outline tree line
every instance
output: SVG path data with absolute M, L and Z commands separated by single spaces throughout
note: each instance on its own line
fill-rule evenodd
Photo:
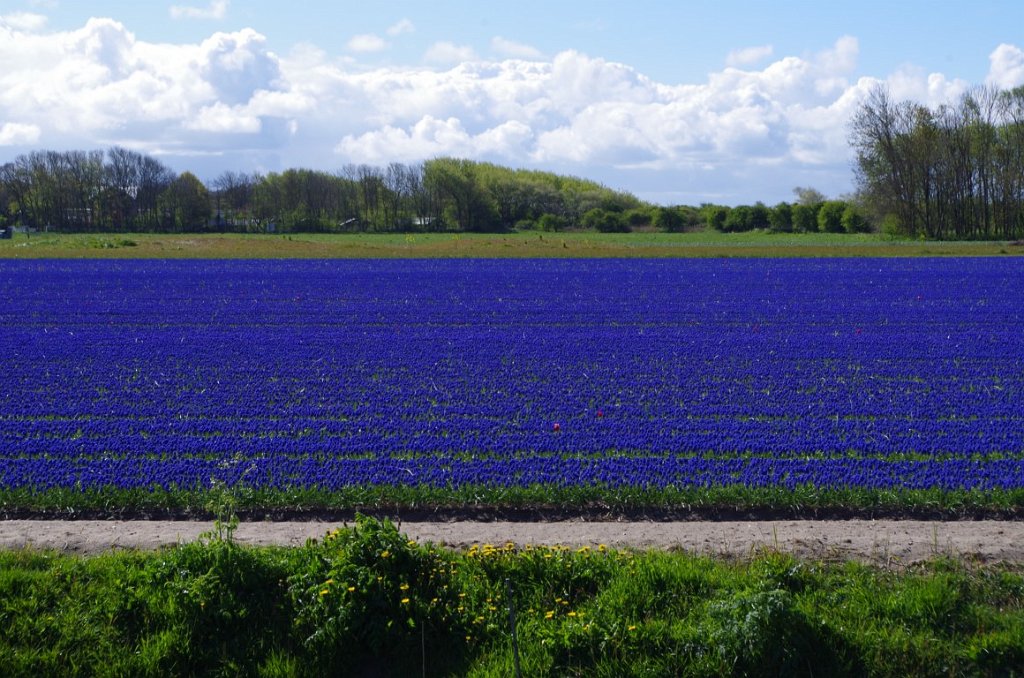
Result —
M 335 172 L 296 168 L 264 175 L 226 171 L 207 186 L 189 171 L 178 175 L 155 158 L 116 146 L 106 151 L 34 151 L 0 166 L 0 226 L 13 225 L 70 232 L 222 231 L 269 232 L 501 231 L 515 229 L 559 230 L 569 228 L 596 228 L 602 230 L 629 230 L 628 211 L 651 207 L 628 193 L 614 190 L 585 179 L 546 172 L 506 168 L 493 164 L 453 158 L 438 158 L 415 164 L 392 163 L 385 167 L 348 165 Z
M 868 223 L 845 201 L 830 201 L 813 189 L 797 189 L 798 202 L 734 207 L 715 205 L 659 207 L 586 179 L 454 158 L 438 158 L 415 164 L 392 163 L 384 167 L 348 164 L 335 172 L 296 168 L 264 175 L 226 171 L 206 185 L 190 172 L 177 174 L 153 157 L 115 146 L 107 151 L 35 151 L 0 166 L 0 227 L 11 225 L 70 232 L 400 232 L 546 230 L 586 229 L 604 232 L 626 232 L 640 229 L 679 232 L 710 228 L 730 232 L 764 229 L 789 232 L 862 230 Z
M 956 104 L 930 108 L 911 101 L 895 102 L 886 87 L 875 88 L 855 115 L 851 127 L 851 143 L 855 151 L 858 189 L 884 230 L 904 235 L 941 239 L 1019 239 L 1024 237 L 1024 86 L 1007 92 L 990 87 L 975 88 L 963 95 Z

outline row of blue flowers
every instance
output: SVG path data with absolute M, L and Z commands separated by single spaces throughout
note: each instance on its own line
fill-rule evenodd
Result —
M 718 260 L 70 261 L 0 262 L 0 371 L 0 487 L 184 487 L 208 485 L 212 478 L 258 486 L 338 487 L 362 484 L 426 484 L 703 486 L 721 484 L 889 488 L 1012 488 L 1024 486 L 1024 363 L 1024 267 L 1013 259 Z

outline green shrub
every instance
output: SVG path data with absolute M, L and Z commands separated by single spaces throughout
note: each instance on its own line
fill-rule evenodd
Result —
M 308 545 L 302 552 L 297 571 L 288 578 L 288 591 L 296 612 L 295 628 L 308 655 L 315 659 L 317 672 L 326 675 L 359 674 L 360 668 L 387 665 L 394 675 L 421 669 L 422 651 L 430 647 L 432 669 L 449 668 L 461 662 L 463 652 L 473 646 L 473 606 L 453 580 L 459 568 L 437 550 L 421 547 L 403 537 L 390 521 L 378 521 L 361 517 L 351 529 L 331 531 L 320 543 Z

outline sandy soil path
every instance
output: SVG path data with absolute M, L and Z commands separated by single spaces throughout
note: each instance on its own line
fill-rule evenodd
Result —
M 764 548 L 773 548 L 805 558 L 831 561 L 849 559 L 892 565 L 908 564 L 946 554 L 986 562 L 1024 563 L 1024 521 L 962 521 L 866 520 L 828 521 L 803 520 L 797 521 L 588 522 L 582 521 L 524 522 L 402 522 L 399 529 L 413 539 L 458 548 L 484 543 L 503 544 L 507 542 L 575 546 L 604 544 L 616 548 L 657 549 L 684 549 L 690 552 L 744 558 Z M 154 549 L 195 540 L 213 527 L 211 522 L 171 521 L 92 521 L 0 520 L 0 548 L 36 547 L 90 555 L 114 548 Z M 318 538 L 340 524 L 324 522 L 241 522 L 235 535 L 238 542 L 246 544 L 300 545 L 310 538 Z

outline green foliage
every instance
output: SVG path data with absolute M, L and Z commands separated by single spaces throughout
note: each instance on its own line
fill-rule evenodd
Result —
M 207 189 L 197 177 L 189 172 L 184 172 L 170 183 L 158 199 L 158 205 L 165 227 L 177 231 L 199 231 L 206 230 L 207 222 L 211 214 L 210 198 Z
M 627 232 L 633 228 L 651 226 L 654 222 L 656 214 L 663 211 L 657 208 L 640 207 L 629 209 L 622 213 L 622 217 L 627 227 L 623 232 Z
M 248 548 L 212 535 L 199 542 L 153 553 L 119 552 L 89 559 L 28 550 L 0 552 L 0 660 L 5 676 L 71 675 L 262 675 L 266 676 L 463 675 L 512 675 L 509 606 L 514 606 L 524 675 L 831 675 L 1012 675 L 1024 662 L 1024 576 L 1019 569 L 939 560 L 920 566 L 890 570 L 853 563 L 829 564 L 804 561 L 768 550 L 737 563 L 680 553 L 614 551 L 603 546 L 575 548 L 522 545 L 478 545 L 460 553 L 412 543 L 389 522 L 359 518 L 354 526 L 330 531 L 325 538 L 294 549 Z
M 538 231 L 551 232 L 562 230 L 568 227 L 568 221 L 563 217 L 549 213 L 543 213 L 537 221 L 536 226 Z
M 294 627 L 306 651 L 316 659 L 316 673 L 338 675 L 344 672 L 361 673 L 360 665 L 369 669 L 387 664 L 395 675 L 419 668 L 422 645 L 429 644 L 435 654 L 438 648 L 449 648 L 445 663 L 460 659 L 458 650 L 471 648 L 470 635 L 476 607 L 456 585 L 457 566 L 437 550 L 423 548 L 405 539 L 389 521 L 382 522 L 360 517 L 352 528 L 328 533 L 321 543 L 307 545 L 297 560 L 297 571 L 287 579 L 289 595 L 296 612 Z
M 627 232 L 630 230 L 630 225 L 622 214 L 599 208 L 593 208 L 585 213 L 581 220 L 581 224 L 584 228 L 591 229 L 604 233 Z
M 847 233 L 863 233 L 870 232 L 871 226 L 866 217 L 852 204 L 848 204 L 843 212 L 841 220 L 843 230 Z
M 785 202 L 781 202 L 771 209 L 769 216 L 769 224 L 772 230 L 778 232 L 791 232 L 794 230 L 793 217 L 793 206 Z
M 751 206 L 751 229 L 765 229 L 769 228 L 771 211 L 760 201 Z
M 683 232 L 700 228 L 704 223 L 698 211 L 691 207 L 678 206 L 660 208 L 654 211 L 653 224 L 658 230 L 665 232 Z
M 678 209 L 666 207 L 656 210 L 653 220 L 653 224 L 661 231 L 670 233 L 675 232 L 682 232 L 686 226 L 682 215 Z
M 709 229 L 720 231 L 726 230 L 726 223 L 730 211 L 728 207 L 706 204 L 701 206 L 700 211 L 704 218 L 706 224 Z
M 1024 89 L 1001 91 L 992 86 L 971 88 L 956 101 L 932 109 L 912 100 L 895 101 L 887 88 L 879 85 L 867 94 L 851 121 L 850 142 L 856 154 L 858 191 L 873 213 L 897 215 L 901 234 L 929 239 L 1019 239 L 1024 233 L 1024 203 L 1020 184 L 1024 171 Z
M 753 229 L 753 215 L 750 207 L 745 205 L 741 205 L 732 208 L 728 213 L 724 222 L 722 230 L 727 232 L 734 233 L 749 231 Z
M 821 203 L 814 205 L 795 204 L 792 209 L 792 216 L 793 230 L 800 233 L 812 233 L 818 231 L 818 213 Z
M 839 200 L 830 200 L 822 203 L 817 215 L 818 230 L 828 233 L 840 233 L 844 232 L 843 216 L 847 207 L 847 202 Z
M 228 672 L 251 672 L 256 662 L 279 643 L 279 639 L 288 635 L 291 612 L 285 593 L 284 580 L 288 572 L 285 561 L 251 549 L 244 549 L 231 542 L 212 539 L 206 542 L 185 545 L 168 553 L 164 560 L 152 568 L 152 582 L 160 592 L 151 613 L 172 631 L 175 642 L 164 649 L 166 661 L 174 665 L 192 664 L 213 667 Z

